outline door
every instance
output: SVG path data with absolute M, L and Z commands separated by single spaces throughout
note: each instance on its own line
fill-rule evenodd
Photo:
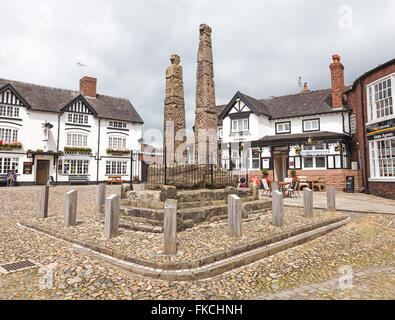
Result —
M 36 179 L 36 185 L 46 185 L 49 177 L 49 169 L 50 161 L 48 160 L 37 160 Z
M 286 155 L 275 155 L 274 158 L 274 181 L 284 181 L 284 180 L 286 176 Z

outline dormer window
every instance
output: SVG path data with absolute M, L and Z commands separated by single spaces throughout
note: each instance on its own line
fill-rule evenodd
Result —
M 126 122 L 113 121 L 109 121 L 109 127 L 112 128 L 119 128 L 123 129 L 126 128 L 127 125 Z
M 68 119 L 67 117 L 68 123 L 77 124 L 88 124 L 89 119 L 88 115 L 75 113 L 68 113 Z
M 276 134 L 291 133 L 291 124 L 289 121 L 287 122 L 276 123 Z

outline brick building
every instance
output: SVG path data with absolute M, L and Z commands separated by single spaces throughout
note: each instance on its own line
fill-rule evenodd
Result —
M 393 102 L 395 77 L 395 58 L 361 75 L 346 92 L 346 96 L 347 103 L 352 109 L 352 122 L 356 130 L 355 138 L 352 147 L 352 161 L 357 161 L 362 171 L 362 186 L 365 192 L 389 198 L 395 199 L 395 115 Z

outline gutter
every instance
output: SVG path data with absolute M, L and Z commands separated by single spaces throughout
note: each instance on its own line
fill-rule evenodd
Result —
M 58 113 L 58 127 L 57 144 L 57 148 L 56 152 L 60 151 L 59 150 L 60 133 L 60 116 L 64 113 L 60 113 L 59 115 Z M 58 162 L 60 161 L 56 161 L 56 175 L 55 173 L 56 179 L 56 184 L 58 184 Z
M 100 142 L 101 126 L 101 119 L 99 118 L 98 135 L 98 140 L 97 157 L 97 183 L 99 183 L 99 171 L 100 155 Z

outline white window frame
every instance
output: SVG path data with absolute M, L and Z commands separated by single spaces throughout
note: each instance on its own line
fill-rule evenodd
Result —
M 106 176 L 116 175 L 127 176 L 128 174 L 128 161 L 122 160 L 107 160 L 106 163 Z
M 127 124 L 126 122 L 118 121 L 109 121 L 109 127 L 112 128 L 118 128 L 123 129 L 127 128 Z
M 260 148 L 251 148 L 251 161 L 250 168 L 253 170 L 260 170 L 261 162 L 261 153 L 259 152 L 254 157 L 254 151 L 261 151 L 260 150 Z M 254 166 L 254 161 L 258 160 L 258 165 L 256 166 Z
M 66 138 L 67 136 L 66 145 L 68 147 L 74 147 L 81 148 L 88 147 L 88 134 L 69 132 L 71 133 L 67 133 Z
M 18 174 L 19 168 L 19 158 L 4 157 L 0 157 L 0 174 L 9 174 L 7 173 L 11 170 L 13 170 L 15 174 Z
M 324 155 L 311 155 L 307 156 L 301 156 L 301 162 L 302 170 L 326 170 L 327 168 L 327 157 Z M 323 143 L 318 144 L 320 145 L 318 148 L 318 145 L 308 145 L 311 146 L 311 149 L 306 149 L 306 145 L 304 145 L 302 146 L 303 150 L 325 150 L 325 143 L 321 142 Z M 305 167 L 305 162 L 304 162 L 306 158 L 312 158 L 313 162 L 312 160 L 313 166 L 311 167 Z M 324 158 L 325 162 L 325 165 L 322 167 L 317 167 L 317 158 Z M 323 148 L 320 147 L 324 146 L 323 147 Z
M 0 117 L 15 118 L 19 118 L 19 107 L 15 106 L 11 106 L 2 104 L 0 106 Z
M 366 90 L 367 112 L 368 120 L 367 125 L 370 124 L 387 120 L 389 120 L 395 117 L 394 93 L 395 93 L 394 87 L 395 83 L 395 73 L 391 73 L 393 74 L 388 75 L 366 85 Z M 387 115 L 382 117 L 377 117 L 377 107 L 376 103 L 379 101 L 376 98 L 375 86 L 385 82 L 390 79 L 391 83 L 391 88 L 390 92 L 391 96 L 390 98 L 392 101 L 392 114 Z M 380 101 L 385 101 L 386 98 L 379 98 Z M 387 107 L 384 107 L 384 111 L 385 109 Z M 386 90 L 388 89 L 386 86 Z
M 18 129 L 7 127 L 0 127 L 0 140 L 1 140 L 8 143 L 17 142 L 18 140 Z
M 126 150 L 127 148 L 127 138 L 119 136 L 109 136 L 108 139 L 108 148 L 114 150 Z
M 89 122 L 89 117 L 87 114 L 73 113 L 68 113 L 67 116 L 67 123 L 76 124 L 82 124 L 82 125 L 90 123 Z
M 280 122 L 275 124 L 276 126 L 276 133 L 278 134 L 287 133 L 291 133 L 291 122 L 289 121 L 285 122 Z M 285 128 L 286 124 L 288 127 L 288 129 Z M 282 127 L 282 129 L 279 128 Z
M 320 119 L 305 119 L 307 120 L 302 120 L 303 126 L 303 132 L 316 131 L 320 131 Z M 311 128 L 309 129 L 306 128 L 306 124 L 309 123 L 311 124 Z M 313 123 L 317 122 L 317 128 L 313 128 Z
M 240 119 L 232 119 L 231 122 L 231 132 L 248 132 L 249 130 L 249 118 L 242 118 Z M 242 127 L 241 129 L 239 128 Z M 248 128 L 245 128 L 246 127 Z
M 77 160 L 63 159 L 59 159 L 58 164 L 58 172 L 62 175 L 88 175 L 89 173 L 89 160 Z M 74 171 L 72 174 L 72 170 Z
M 393 150 L 391 143 L 393 140 L 395 143 L 395 137 L 386 138 L 375 140 L 369 142 L 370 162 L 370 180 L 374 180 L 395 181 L 395 147 Z M 382 148 L 383 144 L 382 143 L 387 144 L 385 143 L 389 142 L 389 148 L 385 145 L 384 149 Z M 383 153 L 387 157 L 380 157 Z M 385 171 L 387 175 L 381 174 Z M 384 167 L 384 161 L 387 164 Z

